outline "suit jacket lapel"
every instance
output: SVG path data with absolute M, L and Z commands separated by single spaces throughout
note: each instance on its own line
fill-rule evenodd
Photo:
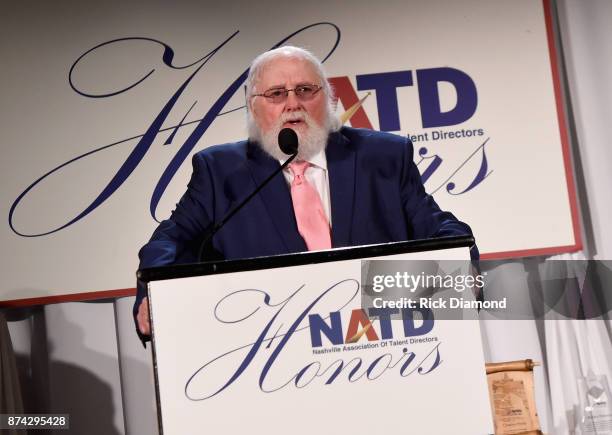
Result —
M 351 231 L 354 200 L 355 184 L 355 152 L 352 148 L 347 138 L 339 132 L 331 133 L 326 151 L 326 155 L 329 174 L 330 195 L 332 222 L 332 247 L 338 247 L 349 246 L 351 241 L 350 237 Z
M 275 176 L 258 194 L 265 205 L 270 218 L 273 222 L 285 246 L 287 252 L 298 252 L 307 250 L 306 244 L 297 229 L 291 196 L 290 192 L 285 179 L 282 173 Z M 272 158 L 267 154 L 256 144 L 249 141 L 247 146 L 248 158 L 248 166 L 256 186 L 261 185 L 266 178 L 279 168 L 279 162 Z

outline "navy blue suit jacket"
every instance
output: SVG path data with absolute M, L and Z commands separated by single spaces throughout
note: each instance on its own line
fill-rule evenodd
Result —
M 330 135 L 326 150 L 329 180 L 333 247 L 349 246 L 457 235 L 472 234 L 468 225 L 459 221 L 450 213 L 442 211 L 431 197 L 425 192 L 420 175 L 413 161 L 413 148 L 411 142 L 405 137 L 368 130 L 345 127 Z M 270 157 L 256 144 L 246 141 L 208 147 L 193 156 L 193 173 L 187 189 L 170 218 L 162 222 L 139 254 L 141 268 L 197 261 L 198 249 L 208 230 L 279 167 L 278 161 Z M 279 174 L 213 237 L 213 248 L 226 260 L 307 251 L 306 245 L 297 228 L 289 188 L 284 177 Z M 146 293 L 145 286 L 140 283 L 134 313 Z

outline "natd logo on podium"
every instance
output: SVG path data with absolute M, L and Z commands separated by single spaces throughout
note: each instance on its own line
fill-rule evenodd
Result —
M 336 346 L 356 343 L 365 335 L 369 342 L 398 338 L 398 333 L 403 338 L 422 336 L 432 331 L 434 326 L 433 312 L 427 308 L 406 308 L 402 309 L 386 308 L 369 308 L 367 315 L 365 309 L 353 309 L 344 335 L 341 315 L 340 311 L 330 312 L 329 317 L 329 324 L 320 314 L 309 314 L 309 320 L 312 348 L 318 348 L 323 346 L 323 335 L 327 338 L 332 345 Z M 392 317 L 401 314 L 401 331 L 394 331 Z M 379 322 L 378 332 L 374 325 L 371 318 L 377 318 Z M 415 313 L 420 313 L 421 319 L 415 320 Z M 396 329 L 400 329 L 398 323 L 396 322 Z
M 345 309 L 359 294 L 360 285 L 356 279 L 346 279 L 335 283 L 323 291 L 315 291 L 304 284 L 282 301 L 275 301 L 272 294 L 263 289 L 247 289 L 230 292 L 216 303 L 214 314 L 217 321 L 232 328 L 245 328 L 245 342 L 229 344 L 228 348 L 219 350 L 189 375 L 185 385 L 185 396 L 192 402 L 214 398 L 242 378 L 266 393 L 273 393 L 291 387 L 300 389 L 313 386 L 348 385 L 358 382 L 378 381 L 391 376 L 404 378 L 413 374 L 426 375 L 435 371 L 443 363 L 439 349 L 443 341 L 432 335 L 423 337 L 434 329 L 433 311 L 423 307 L 399 309 L 385 308 Z M 342 301 L 342 308 L 326 314 L 318 310 L 320 301 L 329 297 Z M 249 315 L 240 314 L 233 308 L 248 306 Z M 323 347 L 324 337 L 331 346 Z M 260 300 L 254 305 L 248 305 L 255 300 Z M 310 333 L 310 341 L 307 335 L 307 328 Z

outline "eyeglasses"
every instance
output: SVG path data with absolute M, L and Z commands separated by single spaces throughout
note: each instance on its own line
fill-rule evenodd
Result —
M 303 85 L 299 85 L 292 89 L 276 88 L 269 89 L 262 93 L 252 95 L 253 97 L 258 96 L 263 96 L 273 103 L 283 103 L 287 98 L 290 91 L 293 91 L 297 98 L 303 101 L 311 100 L 319 90 L 320 91 L 323 87 L 312 84 L 305 84 Z

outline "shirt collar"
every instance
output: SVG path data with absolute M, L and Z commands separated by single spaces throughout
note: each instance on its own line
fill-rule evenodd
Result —
M 305 161 L 307 161 L 312 165 L 320 168 L 326 171 L 327 171 L 327 162 L 324 148 L 316 154 L 310 158 Z M 284 164 L 287 160 L 288 159 L 281 159 L 283 160 L 279 160 L 280 164 Z

